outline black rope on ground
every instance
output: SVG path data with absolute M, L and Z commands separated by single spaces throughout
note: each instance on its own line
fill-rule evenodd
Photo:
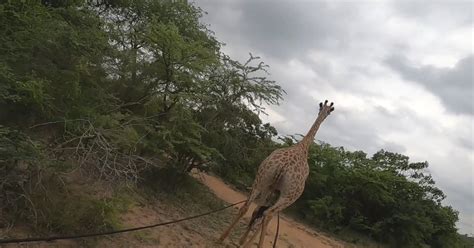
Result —
M 33 242 L 41 242 L 45 241 L 48 242 L 56 240 L 73 239 L 92 237 L 99 236 L 109 235 L 128 232 L 136 231 L 146 229 L 172 224 L 184 221 L 197 218 L 215 213 L 221 211 L 239 204 L 245 202 L 245 200 L 214 210 L 201 214 L 184 218 L 182 219 L 165 222 L 155 224 L 151 225 L 132 228 L 112 231 L 97 233 L 84 234 L 78 235 L 60 236 L 56 236 L 37 238 L 8 239 L 0 239 L 0 244 L 16 243 Z
M 273 248 L 276 248 L 276 244 L 278 239 L 279 231 L 279 221 L 280 223 L 279 211 L 277 214 L 277 227 L 275 237 L 274 236 Z

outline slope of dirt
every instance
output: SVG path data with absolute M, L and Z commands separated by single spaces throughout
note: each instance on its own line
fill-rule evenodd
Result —
M 344 243 L 336 241 L 309 228 L 297 222 L 286 216 L 280 215 L 280 222 L 279 239 L 277 242 L 278 247 L 309 247 L 327 248 L 344 247 Z M 246 199 L 245 195 L 233 189 L 218 178 L 200 172 L 197 177 L 215 193 L 217 197 L 218 197 L 229 203 L 237 202 Z M 265 247 L 272 247 L 274 237 L 276 230 L 276 218 L 274 218 L 269 225 L 267 234 Z M 253 203 L 243 220 L 247 223 L 255 206 Z
M 143 230 L 141 231 L 81 240 L 66 240 L 53 242 L 16 244 L 1 246 L 1 248 L 24 247 L 44 248 L 49 247 L 133 247 L 141 248 L 152 247 L 177 247 L 181 248 L 220 247 L 238 247 L 238 241 L 248 222 L 251 213 L 254 207 L 253 205 L 247 214 L 234 229 L 228 239 L 222 245 L 215 242 L 237 213 L 238 206 L 214 214 L 166 226 Z M 179 219 L 209 211 L 218 207 L 221 203 L 215 196 L 229 203 L 233 203 L 244 200 L 246 196 L 231 187 L 216 177 L 201 173 L 193 175 L 215 194 L 203 189 L 199 191 L 202 195 L 191 197 L 180 195 L 171 199 L 169 194 L 158 194 L 154 202 L 144 200 L 133 205 L 120 219 L 122 228 L 126 228 L 149 225 L 162 222 Z M 328 248 L 351 247 L 354 246 L 336 241 L 305 226 L 285 216 L 280 217 L 280 233 L 277 247 L 282 248 Z M 265 248 L 271 248 L 276 229 L 276 218 L 270 223 L 266 238 Z M 25 229 L 17 227 L 10 231 L 17 237 L 27 237 L 30 232 Z

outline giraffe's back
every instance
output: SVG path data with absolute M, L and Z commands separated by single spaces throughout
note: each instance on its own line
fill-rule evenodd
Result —
M 253 190 L 258 192 L 254 192 L 255 196 L 255 200 L 258 204 L 265 205 L 274 198 L 276 192 L 285 192 L 289 190 L 285 183 L 293 179 L 297 179 L 302 182 L 302 187 L 304 187 L 304 182 L 308 173 L 304 170 L 305 166 L 307 170 L 307 162 L 302 160 L 302 157 L 297 147 L 291 147 L 289 148 L 278 149 L 271 153 L 261 164 L 257 172 L 253 187 Z

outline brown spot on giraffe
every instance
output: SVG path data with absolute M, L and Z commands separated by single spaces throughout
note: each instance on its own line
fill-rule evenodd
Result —
M 308 132 L 300 142 L 290 147 L 278 149 L 272 152 L 260 165 L 249 196 L 246 202 L 240 209 L 238 214 L 232 223 L 225 231 L 220 238 L 220 242 L 224 240 L 241 217 L 247 212 L 251 202 L 256 202 L 257 207 L 254 211 L 254 216 L 258 219 L 253 219 L 241 239 L 241 245 L 245 242 L 250 230 L 255 226 L 255 231 L 247 242 L 243 247 L 249 247 L 258 233 L 260 227 L 260 239 L 258 247 L 262 247 L 264 240 L 267 226 L 272 217 L 277 213 L 288 207 L 300 197 L 304 190 L 305 182 L 309 174 L 308 157 L 308 150 L 310 145 L 314 142 L 314 138 L 321 124 L 334 109 L 333 103 L 329 104 L 327 100 L 324 103 L 320 103 L 320 107 L 318 116 Z M 279 196 L 276 202 L 272 202 L 273 197 L 279 192 Z M 265 209 L 262 215 L 261 206 Z

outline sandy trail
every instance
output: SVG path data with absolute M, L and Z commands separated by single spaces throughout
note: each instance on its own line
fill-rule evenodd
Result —
M 57 247 L 65 248 L 88 247 L 147 248 L 162 247 L 185 248 L 232 248 L 237 247 L 238 238 L 245 228 L 255 205 L 253 203 L 247 214 L 235 229 L 229 238 L 222 244 L 215 243 L 221 233 L 230 223 L 234 216 L 228 213 L 220 213 L 220 217 L 201 218 L 162 227 L 110 236 L 101 237 L 96 240 L 87 240 L 93 242 L 88 244 L 83 240 L 62 240 L 53 242 L 14 244 L 4 246 L 0 245 L 0 248 L 28 247 L 35 248 Z M 334 240 L 327 236 L 317 232 L 287 217 L 280 215 L 280 226 L 277 248 L 329 248 L 354 247 L 345 243 Z M 183 218 L 191 215 L 189 207 L 178 206 L 171 204 L 165 199 L 159 199 L 154 204 L 138 203 L 132 207 L 120 217 L 123 228 L 142 226 Z M 245 195 L 226 184 L 221 179 L 205 174 L 199 173 L 193 175 L 199 180 L 210 188 L 217 197 L 229 203 L 235 203 L 246 199 Z M 272 247 L 276 229 L 276 218 L 274 218 L 269 226 L 264 247 L 268 248 Z M 18 237 L 27 237 L 29 232 L 18 227 L 14 231 Z M 232 212 L 237 215 L 237 205 Z M 255 243 L 259 242 L 257 236 Z
M 280 222 L 279 239 L 277 242 L 278 247 L 302 247 L 311 248 L 315 247 L 322 248 L 335 248 L 344 247 L 343 243 L 336 241 L 305 226 L 287 217 L 280 215 Z M 206 185 L 214 192 L 216 196 L 229 203 L 233 203 L 247 199 L 244 194 L 233 189 L 219 178 L 202 173 L 200 173 L 195 176 Z M 274 218 L 269 225 L 265 242 L 265 247 L 272 247 L 276 229 L 276 218 Z M 253 203 L 245 216 L 244 222 L 245 220 L 247 223 L 255 206 Z M 259 241 L 257 237 L 255 242 Z

